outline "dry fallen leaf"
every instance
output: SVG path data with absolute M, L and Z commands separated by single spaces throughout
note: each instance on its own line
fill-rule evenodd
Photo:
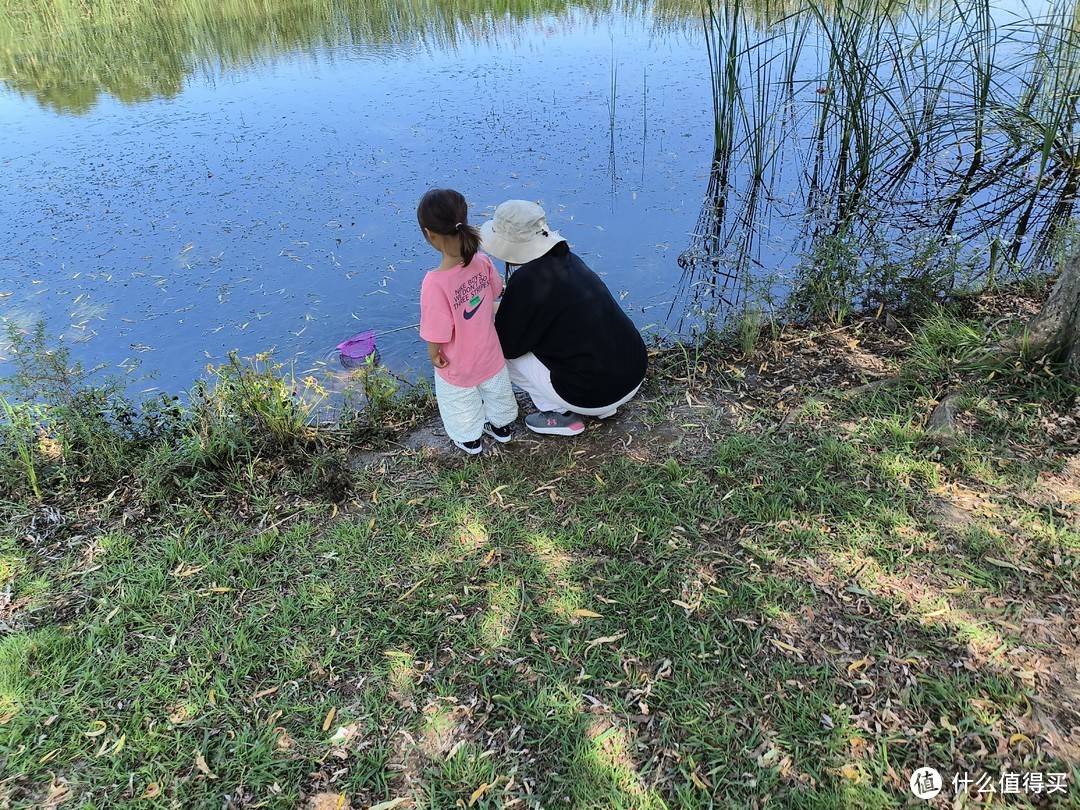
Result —
M 153 782 L 146 787 L 146 789 L 140 798 L 149 799 L 157 797 L 161 792 L 159 783 Z
M 284 750 L 291 748 L 295 741 L 289 736 L 285 727 L 274 727 L 274 731 L 278 736 L 276 743 L 277 748 Z
M 190 567 L 185 567 L 185 563 L 181 563 L 170 573 L 174 576 L 180 578 L 191 576 L 196 573 L 204 569 L 207 566 L 203 565 Z
M 195 754 L 195 764 L 199 771 L 209 779 L 213 780 L 218 778 L 210 769 L 202 753 L 197 751 Z
M 393 810 L 400 807 L 407 806 L 411 806 L 413 802 L 412 798 L 404 797 L 400 797 L 371 806 L 368 810 Z
M 780 756 L 779 751 L 775 748 L 771 748 L 757 758 L 757 763 L 760 768 L 769 768 L 776 764 Z
M 873 659 L 865 657 L 850 664 L 847 668 L 848 675 L 861 668 L 874 663 Z
M 469 799 L 468 806 L 471 807 L 493 786 L 493 783 L 484 783 L 471 794 Z
M 770 638 L 770 642 L 779 649 L 796 654 L 802 655 L 803 651 L 800 649 L 777 639 Z
M 426 578 L 420 580 L 399 597 L 397 601 L 402 601 L 414 593 L 420 586 L 426 582 Z
M 1010 736 L 1009 741 L 1010 746 L 1014 745 L 1019 742 L 1025 743 L 1028 747 L 1030 751 L 1035 751 L 1035 745 L 1031 739 L 1026 735 L 1022 733 L 1015 733 Z
M 626 636 L 626 632 L 624 631 L 611 636 L 599 637 L 587 643 L 586 652 L 596 646 L 603 644 L 612 643 Z
M 49 795 L 45 799 L 45 807 L 53 807 L 66 802 L 72 798 L 69 788 L 65 784 L 59 783 L 54 780 L 50 787 Z
M 602 614 L 596 612 L 591 610 L 585 609 L 577 609 L 572 611 L 572 615 L 581 617 L 594 618 L 602 618 Z
M 331 707 L 322 724 L 321 731 L 327 731 L 332 723 L 334 718 L 336 714 L 336 707 Z

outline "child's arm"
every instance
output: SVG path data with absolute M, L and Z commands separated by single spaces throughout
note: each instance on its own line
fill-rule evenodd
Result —
M 433 365 L 437 368 L 444 368 L 448 366 L 449 362 L 443 355 L 441 351 L 441 344 L 428 341 L 427 344 L 429 357 Z

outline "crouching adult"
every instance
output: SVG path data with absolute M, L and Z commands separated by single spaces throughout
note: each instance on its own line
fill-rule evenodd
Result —
M 493 217 L 480 227 L 483 251 L 517 268 L 510 273 L 494 321 L 512 382 L 529 394 L 538 412 L 526 416 L 525 425 L 537 434 L 574 435 L 584 430 L 583 415 L 607 419 L 638 392 L 646 373 L 647 351 L 640 333 L 597 274 L 570 250 L 567 240 L 548 228 L 543 207 L 529 201 L 509 200 L 498 206 Z

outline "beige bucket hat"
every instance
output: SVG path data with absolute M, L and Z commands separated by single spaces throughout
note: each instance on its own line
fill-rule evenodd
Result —
M 525 264 L 544 255 L 557 244 L 565 240 L 558 232 L 549 230 L 543 208 L 535 203 L 523 200 L 508 200 L 498 206 L 492 218 L 481 225 L 480 230 L 482 249 L 487 253 L 510 264 L 517 265 Z

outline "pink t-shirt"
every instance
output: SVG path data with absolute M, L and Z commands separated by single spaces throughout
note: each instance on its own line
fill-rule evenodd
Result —
M 502 293 L 503 283 L 490 258 L 482 253 L 476 253 L 469 265 L 459 265 L 450 269 L 429 271 L 423 279 L 420 298 L 420 335 L 423 340 L 442 345 L 442 353 L 449 363 L 446 368 L 434 370 L 447 382 L 458 387 L 473 387 L 489 379 L 502 369 L 505 363 L 498 337 L 494 327 L 494 301 Z

